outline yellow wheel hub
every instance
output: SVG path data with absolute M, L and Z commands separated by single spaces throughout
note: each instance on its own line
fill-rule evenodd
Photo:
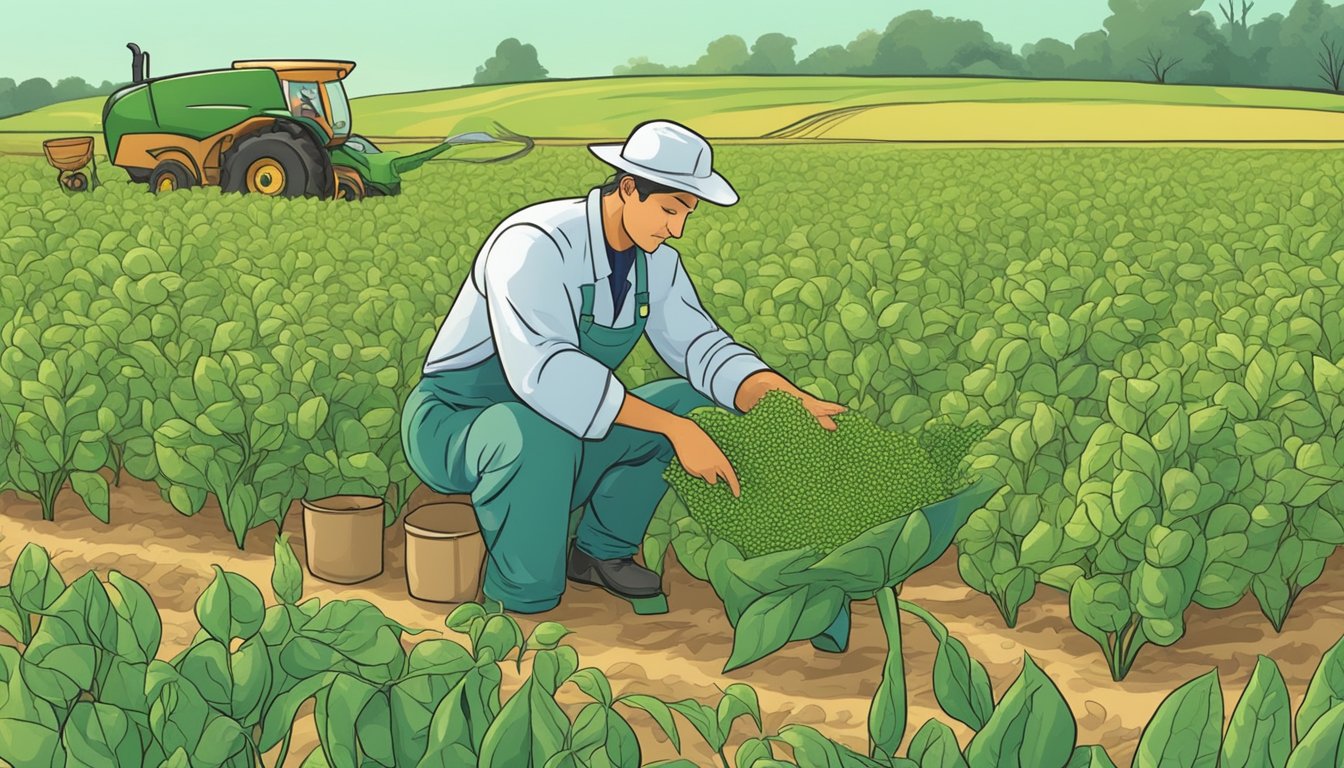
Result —
M 276 195 L 283 191 L 286 181 L 285 172 L 278 162 L 269 158 L 260 158 L 252 163 L 247 172 L 247 185 L 249 192 L 270 195 Z
M 161 192 L 170 191 L 176 189 L 176 184 L 175 179 L 171 174 L 167 174 L 161 177 L 157 185 L 157 190 Z

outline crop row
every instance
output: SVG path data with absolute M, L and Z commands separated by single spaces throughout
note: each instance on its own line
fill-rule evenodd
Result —
M 1172 150 L 911 152 L 830 148 L 735 148 L 725 155 L 742 204 L 697 212 L 678 246 L 712 314 L 775 368 L 822 397 L 842 401 L 885 428 L 912 430 L 934 417 L 999 426 L 977 450 L 973 469 L 1008 488 L 971 519 L 957 538 L 962 577 L 995 600 L 1009 625 L 1040 583 L 1070 593 L 1074 623 L 1098 641 L 1118 679 L 1146 644 L 1178 641 L 1190 603 L 1222 608 L 1252 592 L 1276 628 L 1344 537 L 1344 378 L 1344 255 L 1331 222 L 1340 202 L 1338 159 L 1311 152 Z M 400 451 L 396 417 L 429 343 L 489 229 L 508 212 L 540 198 L 581 194 L 603 177 L 578 151 L 545 148 L 511 165 L 426 172 L 403 196 L 343 206 L 308 200 L 265 200 L 198 190 L 156 198 L 117 183 L 81 197 L 45 190 L 37 165 L 9 162 L 0 208 L 0 445 L 9 446 L 0 482 L 41 499 L 45 512 L 67 484 L 102 518 L 108 508 L 105 468 L 155 482 L 177 510 L 194 514 L 213 495 L 241 546 L 248 529 L 280 520 L 295 499 L 341 493 L 386 495 L 390 523 L 415 482 Z M 669 373 L 644 342 L 620 373 L 632 385 Z

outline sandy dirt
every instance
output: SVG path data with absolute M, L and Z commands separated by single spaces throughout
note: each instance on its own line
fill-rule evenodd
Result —
M 1226 611 L 1189 610 L 1187 635 L 1171 648 L 1146 647 L 1125 682 L 1112 682 L 1099 648 L 1069 624 L 1066 595 L 1044 587 L 1021 611 L 1018 627 L 1007 629 L 989 598 L 966 587 L 958 576 L 954 550 L 908 582 L 901 595 L 939 616 L 987 668 L 998 698 L 1021 670 L 1023 654 L 1028 652 L 1061 689 L 1079 722 L 1079 744 L 1102 743 L 1119 766 L 1129 765 L 1143 727 L 1166 694 L 1180 684 L 1218 666 L 1229 716 L 1261 653 L 1278 661 L 1297 709 L 1322 652 L 1344 635 L 1344 609 L 1335 604 L 1344 586 L 1344 563 L 1337 554 L 1321 579 L 1302 595 L 1282 634 L 1276 634 L 1251 596 Z M 668 701 L 686 698 L 717 702 L 718 688 L 739 680 L 759 691 L 767 734 L 790 722 L 811 725 L 854 749 L 865 750 L 867 708 L 879 677 L 885 650 L 876 608 L 870 603 L 856 604 L 850 650 L 837 656 L 818 652 L 799 642 L 756 664 L 725 676 L 721 671 L 731 649 L 731 628 L 712 589 L 670 562 L 665 582 L 672 610 L 661 616 L 635 616 L 624 602 L 593 588 L 571 586 L 557 610 L 520 618 L 525 630 L 541 619 L 560 621 L 575 633 L 567 639 L 579 653 L 581 664 L 605 670 L 616 693 L 649 693 Z M 165 619 L 160 658 L 170 658 L 189 644 L 197 628 L 192 606 L 212 578 L 212 563 L 245 576 L 261 587 L 269 602 L 274 528 L 260 528 L 249 534 L 246 550 L 238 550 L 213 503 L 191 518 L 176 514 L 151 485 L 129 480 L 113 491 L 109 526 L 83 511 L 73 493 L 62 493 L 54 522 L 42 521 L 37 504 L 0 493 L 0 579 L 6 579 L 22 547 L 31 541 L 45 547 L 68 581 L 91 567 L 102 575 L 114 568 L 144 584 Z M 407 626 L 443 631 L 418 635 L 466 640 L 443 627 L 451 606 L 419 601 L 408 596 L 403 562 L 404 538 L 400 523 L 387 530 L 385 568 L 379 578 L 354 586 L 331 585 L 305 573 L 305 597 L 367 599 Z M 935 642 L 917 619 L 908 616 L 903 623 L 910 708 L 907 741 L 926 719 L 937 716 L 952 725 L 964 746 L 972 732 L 939 712 L 931 690 Z M 640 736 L 645 762 L 677 755 L 647 715 L 632 709 L 626 715 Z M 309 704 L 298 723 L 289 765 L 294 765 L 317 745 Z M 689 725 L 678 718 L 684 756 L 703 766 L 717 762 Z M 296 507 L 285 522 L 299 558 L 303 561 L 302 518 Z M 568 685 L 560 701 L 573 715 L 585 699 Z M 728 750 L 755 731 L 754 723 L 740 720 Z M 504 695 L 517 689 L 517 678 L 506 669 Z

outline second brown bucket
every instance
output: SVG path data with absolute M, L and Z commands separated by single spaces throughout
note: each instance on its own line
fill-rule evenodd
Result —
M 326 581 L 343 584 L 359 583 L 378 576 L 383 571 L 384 539 L 384 500 L 378 497 L 339 495 L 312 501 L 302 500 L 306 558 L 309 571 L 315 576 Z
M 476 600 L 480 586 L 480 578 L 486 552 L 474 511 L 468 496 L 462 501 L 449 501 L 426 504 L 411 512 L 404 521 L 406 536 L 406 570 L 408 590 L 413 597 L 431 602 L 462 603 Z

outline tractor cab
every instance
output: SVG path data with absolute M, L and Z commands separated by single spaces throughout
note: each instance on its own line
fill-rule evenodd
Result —
M 328 146 L 340 146 L 351 134 L 351 113 L 348 98 L 340 81 L 353 70 L 354 62 L 320 61 L 303 61 L 247 60 L 233 62 L 234 69 L 264 68 L 274 70 L 280 79 L 282 94 L 289 111 L 297 118 L 312 120 L 331 138 Z

